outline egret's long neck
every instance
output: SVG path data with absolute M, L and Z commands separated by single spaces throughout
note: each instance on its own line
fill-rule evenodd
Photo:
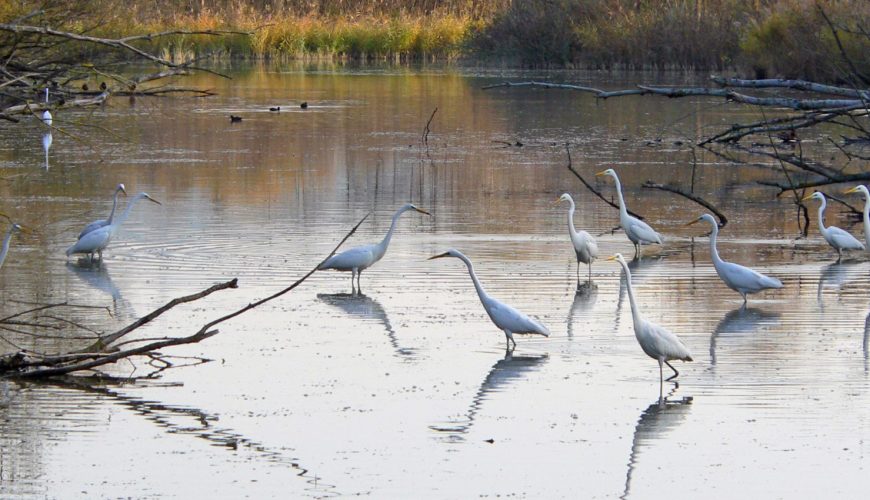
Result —
M 575 212 L 575 204 L 572 200 L 568 200 L 570 204 L 567 217 L 568 221 L 569 231 L 572 236 L 577 233 L 573 220 Z
M 718 225 L 714 222 L 712 224 L 712 231 L 710 237 L 710 249 L 711 255 L 714 265 L 723 263 L 723 262 L 718 253 L 717 244 L 718 229 Z
M 382 241 L 377 245 L 378 259 L 380 259 L 385 253 L 387 249 L 389 244 L 395 228 L 400 217 L 408 208 L 404 208 L 397 211 L 394 215 L 392 219 L 391 225 L 388 231 Z
M 625 275 L 627 292 L 629 297 L 632 313 L 633 319 L 636 327 L 635 329 L 637 334 L 637 326 L 642 316 L 638 308 L 635 297 L 633 291 L 631 275 L 630 271 L 628 267 L 624 262 L 620 262 L 623 268 Z
M 466 264 L 471 278 L 481 301 L 485 303 L 489 297 L 485 290 L 479 281 L 475 273 L 473 265 L 469 259 L 463 255 L 458 257 Z
M 45 90 L 45 103 L 48 104 L 49 102 L 49 90 L 47 87 Z
M 116 191 L 113 198 L 113 204 L 112 209 L 108 218 L 107 221 L 110 225 L 112 223 L 113 219 L 116 209 L 118 200 L 119 190 L 116 190 Z
M 618 177 L 614 175 L 613 177 L 615 184 L 618 197 L 619 201 L 619 206 L 620 216 L 623 217 L 627 216 L 628 214 L 625 204 L 620 181 Z
M 865 242 L 869 250 L 870 248 L 870 193 L 865 193 L 865 204 L 863 210 L 863 221 L 865 237 Z
M 0 250 L 0 267 L 3 263 L 4 262 L 8 252 L 13 231 L 13 228 L 10 228 L 6 234 L 3 241 L 2 246 L 2 250 Z
M 136 196 L 130 200 L 121 216 L 113 223 L 110 225 L 115 229 L 119 228 L 127 219 L 133 207 L 139 200 L 143 199 L 143 196 Z
M 824 212 L 826 208 L 826 200 L 823 198 L 821 201 L 818 211 L 818 222 L 821 233 L 825 230 L 824 217 Z

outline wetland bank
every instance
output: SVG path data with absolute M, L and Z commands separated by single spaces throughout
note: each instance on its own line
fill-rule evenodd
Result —
M 21 301 L 65 301 L 101 307 L 78 319 L 97 331 L 112 331 L 174 298 L 238 276 L 240 288 L 168 314 L 141 332 L 141 336 L 176 335 L 279 290 L 311 269 L 366 212 L 374 211 L 347 245 L 380 241 L 396 208 L 410 200 L 435 216 L 402 218 L 385 258 L 362 277 L 362 294 L 352 295 L 346 275 L 317 273 L 292 293 L 221 326 L 221 335 L 170 353 L 211 362 L 163 371 L 158 378 L 125 383 L 5 382 L 0 417 L 2 495 L 25 497 L 205 496 L 454 496 L 605 497 L 859 496 L 866 490 L 868 379 L 868 258 L 857 254 L 838 264 L 813 225 L 802 239 L 792 200 L 755 181 L 774 177 L 776 164 L 739 166 L 702 151 L 695 158 L 695 189 L 730 217 L 718 244 L 722 256 L 779 277 L 786 287 L 751 298 L 749 308 L 715 276 L 703 230 L 681 227 L 702 213 L 696 203 L 641 186 L 646 179 L 686 184 L 694 160 L 685 138 L 758 117 L 758 111 L 706 97 L 676 100 L 647 96 L 599 100 L 588 94 L 525 88 L 480 90 L 505 80 L 571 81 L 612 90 L 639 84 L 696 85 L 704 76 L 486 71 L 426 67 L 246 64 L 225 68 L 232 81 L 201 73 L 186 82 L 218 93 L 207 99 L 110 99 L 106 106 L 54 114 L 57 122 L 91 119 L 106 128 L 54 136 L 47 169 L 39 121 L 6 128 L 0 140 L 3 206 L 40 230 L 16 240 L 0 274 L 4 312 L 19 310 Z M 618 212 L 596 198 L 566 169 L 565 142 L 571 145 L 573 167 L 589 179 L 607 167 L 619 171 L 630 208 L 645 215 L 667 239 L 631 265 L 636 297 L 648 319 L 672 329 L 694 354 L 695 362 L 680 366 L 679 384 L 665 383 L 666 405 L 659 405 L 656 366 L 637 346 L 618 266 L 599 259 L 592 267 L 594 286 L 576 286 L 574 254 L 567 239 L 564 208 L 551 203 L 567 190 L 577 202 L 576 225 L 595 234 L 604 253 L 633 251 L 616 226 Z M 83 223 L 107 212 L 118 181 L 132 192 L 146 191 L 165 204 L 136 211 L 98 269 L 67 263 L 63 253 Z M 487 319 L 463 267 L 425 259 L 454 246 L 469 255 L 489 293 L 540 319 L 551 329 L 551 338 L 518 338 L 515 352 L 504 352 L 504 337 Z M 143 376 L 155 368 L 137 361 L 117 363 L 109 372 L 116 377 Z M 33 341 L 31 347 L 54 351 L 75 348 L 80 341 L 53 338 Z M 802 138 L 808 151 L 841 155 L 822 135 Z M 838 210 L 829 210 L 828 221 L 860 233 Z M 436 106 L 426 150 L 420 136 Z M 599 181 L 595 187 L 612 196 L 612 185 Z

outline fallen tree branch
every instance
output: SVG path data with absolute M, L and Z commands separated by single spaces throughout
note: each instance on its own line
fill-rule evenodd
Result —
M 725 215 L 720 212 L 714 205 L 700 197 L 684 190 L 676 186 L 660 184 L 648 180 L 641 186 L 644 188 L 661 190 L 682 196 L 698 204 L 711 211 L 719 220 L 719 227 L 721 228 L 726 226 L 728 221 Z

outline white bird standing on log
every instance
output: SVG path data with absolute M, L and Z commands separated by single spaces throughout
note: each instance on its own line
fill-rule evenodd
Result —
M 113 220 L 117 205 L 119 192 L 127 196 L 127 192 L 123 183 L 119 183 L 116 187 L 113 198 L 113 202 L 112 209 L 108 218 L 104 220 L 97 220 L 90 223 L 80 232 L 78 239 L 80 239 L 88 233 L 111 224 Z
M 575 211 L 575 204 L 570 194 L 565 193 L 553 203 L 556 204 L 565 201 L 569 202 L 569 207 L 567 215 L 569 234 L 575 253 L 577 261 L 577 280 L 580 281 L 579 272 L 581 262 L 588 265 L 588 276 L 590 282 L 591 280 L 591 268 L 592 262 L 598 257 L 598 247 L 594 238 L 587 232 L 582 230 L 578 232 L 575 228 L 573 218 Z
M 111 223 L 86 234 L 74 244 L 66 250 L 67 257 L 73 254 L 88 254 L 92 261 L 94 253 L 98 254 L 100 261 L 102 261 L 102 252 L 109 244 L 115 234 L 128 217 L 132 208 L 139 200 L 146 199 L 159 205 L 162 203 L 154 199 L 145 192 L 141 192 L 134 197 L 129 201 L 125 210 L 119 218 Z
M 613 169 L 609 169 L 596 173 L 596 177 L 604 175 L 611 176 L 614 180 L 619 202 L 620 225 L 629 239 L 635 245 L 635 258 L 640 257 L 640 246 L 651 244 L 662 244 L 662 239 L 660 234 L 647 224 L 639 219 L 630 215 L 627 210 L 623 195 L 620 181 L 616 173 Z
M 42 120 L 46 125 L 51 126 L 53 122 L 52 114 L 47 108 L 42 115 Z M 49 89 L 47 86 L 45 89 L 45 103 L 47 107 L 49 103 Z
M 863 225 L 865 241 L 865 248 L 870 249 L 870 191 L 868 191 L 867 187 L 863 185 L 858 185 L 845 192 L 845 194 L 858 192 L 862 193 L 865 201 L 863 212 Z
M 677 377 L 680 373 L 668 362 L 672 360 L 693 361 L 691 354 L 677 336 L 668 330 L 644 319 L 639 310 L 634 296 L 629 267 L 621 254 L 618 253 L 607 259 L 617 261 L 622 267 L 625 274 L 626 284 L 632 312 L 634 329 L 636 338 L 642 349 L 648 356 L 658 361 L 660 369 L 660 388 L 663 381 L 663 364 L 667 364 L 673 371 L 674 375 L 665 380 L 671 380 Z
M 779 279 L 763 275 L 747 267 L 722 260 L 719 255 L 717 248 L 717 239 L 719 227 L 712 215 L 704 214 L 697 219 L 685 225 L 689 226 L 701 221 L 708 221 L 712 227 L 710 238 L 710 251 L 713 264 L 716 271 L 721 280 L 730 288 L 741 294 L 744 300 L 744 305 L 747 305 L 747 294 L 752 294 L 767 289 L 778 289 L 784 286 Z
M 361 272 L 379 261 L 385 254 L 398 221 L 401 215 L 408 210 L 413 210 L 426 215 L 432 215 L 428 212 L 418 208 L 414 205 L 409 203 L 404 205 L 397 210 L 393 216 L 391 225 L 383 240 L 379 243 L 355 247 L 331 257 L 318 267 L 319 270 L 333 269 L 344 272 L 351 271 L 352 287 L 355 276 L 359 287 Z
M 471 261 L 463 254 L 457 250 L 451 249 L 446 252 L 429 258 L 429 260 L 447 257 L 456 257 L 465 263 L 476 290 L 483 306 L 493 323 L 504 332 L 506 339 L 506 348 L 510 350 L 510 343 L 516 348 L 516 343 L 513 337 L 514 334 L 537 334 L 549 337 L 550 332 L 546 327 L 536 320 L 524 314 L 512 307 L 492 297 L 484 290 L 475 273 Z
M 805 197 L 800 201 L 806 201 L 810 199 L 816 199 L 820 201 L 820 205 L 818 211 L 818 223 L 820 232 L 828 244 L 838 251 L 838 261 L 842 260 L 842 250 L 865 250 L 864 245 L 849 233 L 844 230 L 834 226 L 825 227 L 824 222 L 824 212 L 826 208 L 826 199 L 823 193 L 817 191 Z

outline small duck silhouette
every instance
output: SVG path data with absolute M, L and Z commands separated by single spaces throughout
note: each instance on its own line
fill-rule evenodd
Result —
M 235 123 L 243 121 L 241 116 L 231 115 L 230 115 L 230 119 L 231 123 Z
M 280 107 L 279 106 L 277 107 L 271 107 L 270 106 L 269 111 L 276 112 L 280 111 Z
M 308 107 L 308 103 L 307 102 L 303 102 L 300 104 L 300 108 L 305 109 L 309 108 Z

